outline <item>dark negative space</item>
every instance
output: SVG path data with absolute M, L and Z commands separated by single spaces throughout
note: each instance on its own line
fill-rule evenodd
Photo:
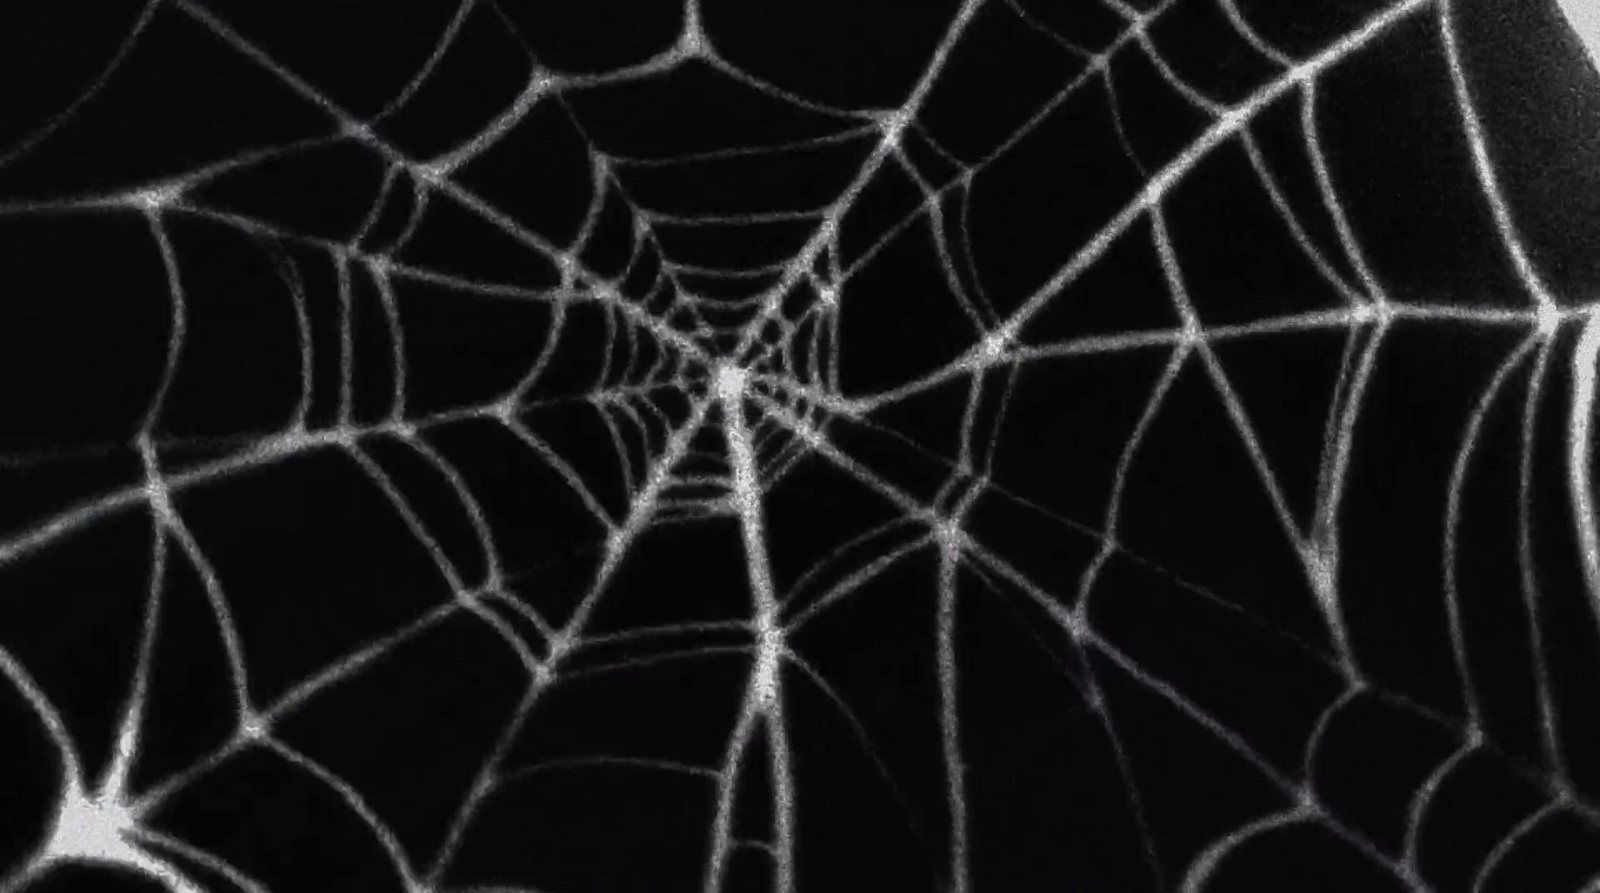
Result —
M 10 4 L 0 16 L 0 891 L 1052 891 L 1600 891 L 1600 570 L 1591 469 L 1600 274 L 1600 76 L 1556 4 L 1461 0 L 823 0 L 120 2 Z

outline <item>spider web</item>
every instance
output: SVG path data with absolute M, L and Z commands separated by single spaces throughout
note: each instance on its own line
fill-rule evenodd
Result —
M 1076 4 L 967 0 L 884 16 L 917 56 L 904 88 L 880 104 L 763 63 L 776 29 L 730 4 L 690 0 L 585 66 L 553 14 L 491 0 L 347 13 L 156 0 L 106 18 L 67 100 L 9 127 L 0 149 L 9 365 L 0 671 L 8 680 L 0 890 L 21 890 L 100 870 L 171 890 L 986 889 L 1600 889 L 1600 720 L 1591 703 L 1600 589 L 1590 450 L 1600 326 L 1562 252 L 1522 234 L 1552 226 L 1504 184 L 1521 175 L 1486 129 L 1465 5 L 1439 0 L 1329 5 L 1293 16 L 1236 0 Z M 793 42 L 813 62 L 851 49 Z M 1397 120 L 1426 127 L 1426 139 L 1393 140 Z

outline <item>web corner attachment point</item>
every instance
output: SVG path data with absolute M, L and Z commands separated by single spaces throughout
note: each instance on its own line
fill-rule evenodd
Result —
M 91 796 L 80 790 L 70 790 L 60 802 L 52 835 L 42 851 L 45 860 L 85 861 L 137 866 L 140 861 L 139 851 L 128 838 L 139 828 L 134 808 L 120 798 Z

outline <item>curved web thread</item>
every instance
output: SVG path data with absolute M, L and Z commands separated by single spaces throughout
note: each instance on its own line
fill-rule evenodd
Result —
M 350 113 L 201 4 L 171 4 L 336 122 L 335 136 L 382 159 L 384 188 L 357 232 L 337 240 L 206 205 L 208 181 L 316 144 L 313 140 L 238 156 L 156 186 L 90 198 L 17 205 L 7 215 L 144 214 L 167 274 L 172 319 L 166 369 L 135 437 L 144 480 L 27 527 L 0 550 L 13 565 L 121 512 L 149 511 L 152 547 L 142 646 L 108 770 L 91 783 L 58 710 L 23 662 L 0 650 L 0 667 L 44 724 L 65 770 L 53 834 L 7 884 L 15 888 L 64 860 L 99 860 L 146 873 L 175 890 L 200 889 L 179 865 L 187 860 L 253 890 L 267 887 L 230 862 L 149 827 L 145 817 L 249 748 L 269 751 L 334 794 L 373 835 L 405 889 L 452 889 L 451 866 L 481 824 L 486 802 L 532 768 L 505 763 L 563 681 L 729 650 L 748 658 L 745 685 L 720 766 L 659 762 L 657 768 L 702 779 L 715 791 L 702 884 L 728 889 L 732 858 L 741 848 L 765 854 L 777 890 L 800 886 L 794 740 L 804 734 L 787 709 L 792 684 L 827 692 L 886 778 L 895 775 L 860 716 L 797 642 L 801 627 L 862 597 L 876 579 L 919 554 L 936 555 L 937 694 L 946 828 L 935 873 L 947 889 L 971 889 L 976 825 L 969 810 L 957 603 L 990 597 L 1039 611 L 1072 643 L 1062 670 L 1081 692 L 1113 756 L 1153 886 L 1205 890 L 1229 862 L 1293 825 L 1316 825 L 1407 889 L 1433 889 L 1416 851 L 1434 796 L 1469 756 L 1487 753 L 1548 798 L 1484 850 L 1472 883 L 1481 887 L 1541 825 L 1563 815 L 1593 825 L 1595 807 L 1569 776 L 1538 618 L 1541 593 L 1530 515 L 1536 411 L 1562 334 L 1582 328 L 1573 356 L 1567 466 L 1573 526 L 1590 599 L 1599 589 L 1588 453 L 1597 331 L 1587 306 L 1562 306 L 1534 268 L 1504 201 L 1459 56 L 1449 3 L 1408 0 L 1374 13 L 1317 53 L 1299 57 L 1271 45 L 1232 2 L 1219 4 L 1238 36 L 1278 68 L 1242 100 L 1207 96 L 1166 59 L 1155 25 L 1183 4 L 1106 5 L 1124 24 L 1103 50 L 1088 50 L 1016 3 L 1006 11 L 1083 62 L 1081 72 L 990 152 L 964 162 L 917 121 L 985 3 L 963 3 L 903 106 L 859 112 L 814 102 L 757 79 L 722 58 L 693 3 L 678 42 L 647 62 L 597 76 L 536 72 L 513 104 L 475 136 L 433 159 L 413 159 L 379 134 L 381 121 L 427 81 L 467 19 L 489 5 L 463 3 L 413 83 L 376 119 Z M 1124 501 L 1142 447 L 1182 379 L 1203 381 L 1236 437 L 1322 618 L 1324 643 L 1258 617 L 1249 620 L 1328 666 L 1342 682 L 1301 744 L 1302 765 L 1288 772 L 1244 731 L 1185 692 L 1186 681 L 1148 668 L 1095 619 L 1108 566 L 1122 558 L 1176 577 L 1190 598 L 1231 606 L 1229 598 L 1162 568 L 1162 558 L 1120 541 Z M 1404 325 L 1500 327 L 1523 333 L 1482 392 L 1457 443 L 1445 514 L 1444 606 L 1465 717 L 1433 708 L 1363 668 L 1345 617 L 1340 512 L 1366 394 L 1391 330 Z M 422 550 L 450 596 L 404 625 L 373 636 L 268 702 L 252 693 L 251 662 L 227 587 L 174 497 L 322 450 L 348 458 Z M 1323 152 L 1317 112 L 1320 80 L 1402 25 L 1435 16 L 1482 194 L 1530 302 L 1526 309 L 1492 310 L 1413 304 L 1389 295 L 1367 258 Z M 281 720 L 460 614 L 482 624 L 521 664 L 521 694 L 466 789 L 437 851 L 413 853 L 358 787 L 274 732 Z M 304 272 L 280 246 L 277 267 L 298 323 L 300 399 L 278 431 L 203 441 L 163 434 L 164 409 L 187 348 L 190 295 L 172 221 L 202 219 L 270 245 L 302 247 L 327 260 L 337 283 L 339 375 L 334 423 L 313 425 L 314 349 Z M 650 160 L 608 155 L 585 133 L 593 191 L 575 237 L 554 242 L 456 179 L 538 109 L 584 92 L 663 76 L 696 62 L 754 91 L 842 122 L 834 134 L 802 142 Z M 1038 286 L 1010 307 L 997 306 L 974 273 L 967 204 L 977 183 L 1060 107 L 1100 89 L 1142 187 Z M 1520 565 L 1539 692 L 1544 752 L 1530 761 L 1502 748 L 1485 729 L 1456 575 L 1463 492 L 1486 419 L 1524 368 L 1530 375 L 1520 428 Z M 1115 463 L 1103 518 L 1085 525 L 991 480 L 1019 378 L 1053 360 L 1155 349 L 1167 356 Z M 1344 306 L 1228 324 L 1208 324 L 1189 289 L 1181 234 L 1168 219 L 1167 200 L 1215 151 L 1237 144 L 1293 242 Z M 432 430 L 474 422 L 497 426 L 557 477 L 596 528 L 596 568 L 575 603 L 558 611 L 517 593 L 508 549 L 463 470 L 429 439 Z M 1160 700 L 1243 761 L 1283 798 L 1283 806 L 1215 834 L 1172 872 L 1105 680 L 1111 673 Z M 150 652 L 160 630 L 165 569 L 180 557 L 200 578 L 228 658 L 238 731 L 209 756 L 134 795 L 128 775 L 140 752 Z M 401 283 L 548 307 L 547 339 L 511 387 L 480 403 L 414 412 Z M 846 396 L 841 367 L 851 304 L 874 299 L 851 287 L 904 232 L 927 225 L 935 265 L 971 334 L 958 356 L 878 392 Z M 1315 508 L 1300 521 L 1220 347 L 1322 330 L 1350 333 L 1320 460 Z M 722 518 L 738 525 L 751 604 L 744 620 L 591 632 L 614 579 L 652 529 Z M 1415 792 L 1401 850 L 1392 851 L 1318 792 L 1317 755 L 1341 710 L 1373 697 L 1438 726 L 1455 744 Z M 830 205 L 730 214 L 650 210 L 625 187 L 630 172 L 807 152 L 852 140 L 870 143 L 865 159 Z M 774 579 L 769 499 L 808 462 L 820 462 L 887 502 L 894 516 L 810 567 L 786 593 Z M 1148 239 L 1176 326 L 1038 342 L 1027 331 L 1121 240 Z M 551 273 L 545 288 L 486 281 L 405 259 L 430 210 L 450 204 L 507 237 Z M 988 499 L 1033 506 L 1096 546 L 1076 580 L 1041 580 L 1011 559 L 970 516 Z M 1135 150 L 1124 123 L 1113 63 L 1137 54 L 1208 123 L 1182 150 L 1160 164 Z M 1286 98 L 1299 103 L 1305 148 L 1337 241 L 1337 258 L 1308 232 L 1252 133 L 1258 116 Z M 485 565 L 475 579 L 446 552 L 427 517 L 368 449 L 383 438 L 404 445 L 438 473 L 467 514 Z M 666 230 L 723 230 L 795 223 L 815 225 L 793 258 L 746 268 L 673 261 L 664 247 Z M 390 349 L 387 411 L 357 421 L 355 293 L 368 287 Z M 878 417 L 951 382 L 962 395 L 957 453 L 944 457 Z M 913 208 L 848 263 L 842 232 L 870 185 L 897 170 L 920 195 Z M 545 442 L 529 419 L 557 403 L 592 413 L 611 451 L 599 472 Z M 914 493 L 845 434 L 869 429 L 941 466 L 932 497 Z M 544 376 L 575 333 L 580 312 L 599 322 L 593 373 L 568 393 L 543 394 Z M 769 839 L 741 839 L 734 830 L 740 781 L 751 762 L 767 762 L 772 782 Z M 624 208 L 636 240 L 616 276 L 590 270 L 583 257 L 610 201 Z M 367 246 L 385 198 L 412 182 L 414 210 L 399 234 L 380 250 Z M 614 643 L 689 635 L 654 657 L 582 657 Z M 910 155 L 913 143 L 943 159 L 952 172 L 940 184 Z M 640 767 L 640 758 L 590 755 L 582 759 Z M 711 297 L 710 280 L 754 286 Z M 708 637 L 732 628 L 746 637 L 733 646 Z M 598 491 L 619 486 L 627 499 L 617 507 Z

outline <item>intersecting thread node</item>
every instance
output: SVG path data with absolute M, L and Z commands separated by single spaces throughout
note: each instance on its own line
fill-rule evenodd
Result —
M 938 524 L 935 533 L 935 537 L 942 549 L 956 553 L 960 552 L 965 539 L 965 535 L 958 519 L 948 519 Z
M 898 149 L 901 135 L 909 121 L 909 115 L 903 110 L 896 110 L 895 112 L 885 115 L 881 124 L 884 145 L 890 150 Z
M 1548 338 L 1554 335 L 1559 329 L 1564 319 L 1564 315 L 1560 307 L 1554 304 L 1542 304 L 1536 312 L 1536 322 L 1538 331 L 1542 337 Z
M 743 396 L 748 385 L 748 371 L 734 363 L 724 362 L 719 365 L 716 372 L 715 385 L 718 397 L 725 402 L 738 400 Z
M 996 362 L 1002 358 L 1008 346 L 1009 336 L 1005 331 L 995 331 L 985 338 L 981 346 L 981 355 L 984 361 L 988 363 Z
M 129 203 L 148 211 L 156 211 L 176 203 L 181 200 L 184 190 L 184 184 L 177 182 L 156 185 L 134 192 L 128 196 Z
M 261 738 L 267 733 L 267 723 L 259 716 L 248 716 L 241 720 L 239 731 L 240 736 L 248 740 L 256 740 Z

